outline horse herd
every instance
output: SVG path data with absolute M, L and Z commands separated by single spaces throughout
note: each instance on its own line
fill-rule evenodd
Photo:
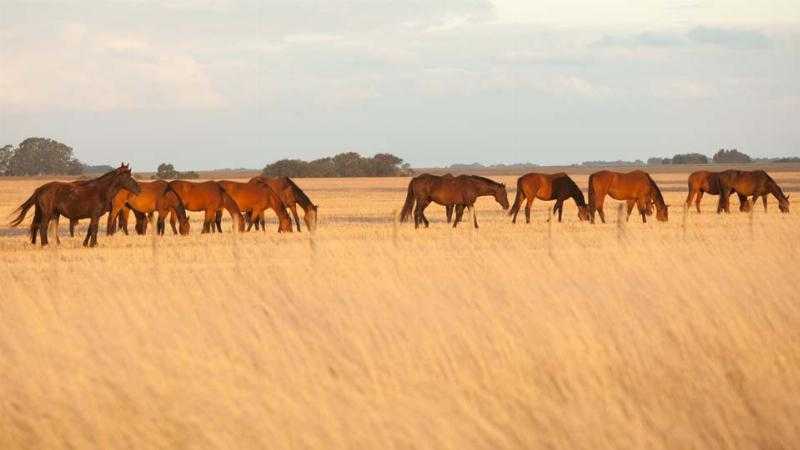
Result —
M 135 232 L 143 235 L 157 212 L 156 233 L 163 235 L 167 218 L 174 234 L 188 235 L 190 229 L 187 211 L 204 212 L 203 233 L 220 232 L 223 210 L 228 212 L 236 230 L 265 229 L 265 210 L 272 209 L 278 217 L 278 232 L 293 232 L 291 213 L 298 232 L 301 228 L 296 206 L 304 209 L 304 221 L 309 231 L 316 228 L 318 206 L 288 177 L 255 177 L 246 182 L 224 181 L 189 182 L 185 180 L 141 182 L 134 180 L 129 165 L 123 164 L 118 168 L 94 179 L 69 182 L 49 182 L 37 188 L 30 197 L 14 211 L 18 215 L 9 223 L 13 227 L 20 225 L 31 208 L 35 210 L 29 231 L 34 245 L 38 235 L 43 246 L 48 244 L 48 229 L 52 228 L 58 244 L 58 223 L 61 215 L 69 219 L 71 237 L 78 220 L 91 219 L 83 246 L 96 246 L 100 217 L 108 212 L 107 234 L 114 234 L 119 226 L 128 235 L 128 219 L 132 211 L 136 219 Z M 409 182 L 406 198 L 400 214 L 400 221 L 405 222 L 413 215 L 415 227 L 430 225 L 423 212 L 431 202 L 445 206 L 447 221 L 457 227 L 466 209 L 471 213 L 474 227 L 479 228 L 473 205 L 479 196 L 492 196 L 511 216 L 514 224 L 524 200 L 526 222 L 530 223 L 532 201 L 536 199 L 556 202 L 552 211 L 561 223 L 564 201 L 572 198 L 577 207 L 579 219 L 594 223 L 596 213 L 605 224 L 603 205 L 607 196 L 627 203 L 628 219 L 635 205 L 644 223 L 655 207 L 657 221 L 668 221 L 668 208 L 658 186 L 649 174 L 640 170 L 624 173 L 603 170 L 590 175 L 588 182 L 588 202 L 575 182 L 565 173 L 547 174 L 531 173 L 518 177 L 515 201 L 510 205 L 504 184 L 476 175 L 440 175 L 423 174 L 415 177 Z M 729 196 L 735 192 L 739 198 L 741 211 L 748 211 L 760 196 L 767 211 L 767 195 L 771 194 L 778 199 L 780 212 L 789 212 L 789 198 L 766 172 L 728 170 L 721 172 L 698 171 L 689 176 L 689 194 L 686 201 L 687 208 L 695 199 L 697 210 L 704 193 L 719 195 L 717 212 L 729 212 Z
M 623 173 L 604 170 L 590 174 L 588 182 L 588 204 L 579 186 L 565 173 L 547 174 L 531 173 L 518 177 L 516 196 L 509 212 L 514 223 L 524 200 L 526 222 L 530 223 L 531 206 L 534 199 L 556 202 L 552 210 L 561 222 L 564 201 L 572 198 L 578 209 L 578 218 L 594 223 L 596 213 L 605 224 L 605 217 L 603 207 L 606 196 L 626 202 L 628 219 L 635 205 L 644 223 L 655 207 L 657 221 L 668 221 L 668 207 L 658 186 L 649 174 L 640 170 Z M 474 227 L 479 228 L 474 210 L 474 202 L 478 196 L 492 196 L 505 209 L 510 208 L 505 185 L 483 177 L 471 175 L 436 175 L 424 174 L 413 178 L 409 184 L 406 198 L 400 214 L 400 222 L 408 220 L 413 214 L 415 229 L 421 225 L 428 226 L 429 222 L 424 213 L 426 207 L 433 202 L 446 206 L 447 223 L 451 223 L 453 208 L 456 213 L 453 228 L 460 222 L 465 208 L 471 212 Z M 747 197 L 752 196 L 752 204 L 761 196 L 766 211 L 767 195 L 771 194 L 778 198 L 780 212 L 789 213 L 789 200 L 774 180 L 763 170 L 749 171 L 727 170 L 722 172 L 697 171 L 689 176 L 689 195 L 686 201 L 687 208 L 695 197 L 698 212 L 700 212 L 699 203 L 704 193 L 720 196 L 717 212 L 729 212 L 728 201 L 730 194 L 736 193 L 740 200 L 740 210 L 748 211 L 752 206 Z

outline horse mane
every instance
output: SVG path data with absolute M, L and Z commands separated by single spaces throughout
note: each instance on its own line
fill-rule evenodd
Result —
M 786 196 L 778 184 L 766 171 L 760 170 L 756 172 L 761 172 L 766 178 L 766 184 L 771 193 L 777 198 L 781 200 L 786 200 Z
M 504 184 L 482 176 L 476 175 L 466 175 L 469 177 L 489 184 L 498 187 L 502 186 Z
M 309 198 L 294 182 L 290 177 L 284 177 L 287 181 L 291 188 L 296 200 L 300 205 L 304 209 L 313 204 Z
M 564 177 L 563 177 L 568 184 L 572 190 L 573 198 L 576 204 L 580 207 L 587 206 L 583 193 L 577 185 L 573 179 L 565 175 Z
M 655 202 L 658 207 L 665 207 L 666 205 L 660 189 L 651 176 L 648 173 L 647 175 L 650 185 L 652 189 L 653 195 Z

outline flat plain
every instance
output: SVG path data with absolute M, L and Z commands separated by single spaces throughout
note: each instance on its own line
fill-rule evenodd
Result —
M 192 213 L 191 236 L 100 236 L 98 249 L 81 248 L 82 237 L 69 238 L 62 220 L 62 244 L 43 249 L 28 242 L 25 228 L 0 230 L 0 448 L 132 448 L 141 449 L 270 448 L 621 449 L 756 448 L 800 448 L 800 280 L 798 276 L 800 205 L 792 194 L 791 214 L 780 214 L 772 197 L 766 214 L 759 204 L 752 213 L 715 214 L 716 197 L 706 196 L 701 214 L 684 210 L 686 172 L 656 174 L 671 209 L 668 223 L 618 220 L 617 201 L 606 201 L 607 224 L 579 223 L 574 203 L 566 202 L 563 223 L 547 220 L 551 203 L 535 201 L 532 224 L 516 223 L 488 196 L 477 201 L 478 231 L 466 222 L 454 230 L 444 223 L 444 208 L 432 204 L 426 212 L 432 227 L 418 230 L 394 220 L 404 200 L 408 178 L 296 180 L 320 208 L 318 231 L 278 235 L 273 219 L 268 232 L 232 233 L 227 216 L 223 234 L 200 235 L 200 213 Z M 43 180 L 0 181 L 0 217 L 5 219 Z M 773 175 L 788 193 L 800 190 L 800 173 L 784 171 Z M 507 184 L 513 202 L 516 176 L 496 176 Z M 580 173 L 574 180 L 585 190 L 587 176 Z

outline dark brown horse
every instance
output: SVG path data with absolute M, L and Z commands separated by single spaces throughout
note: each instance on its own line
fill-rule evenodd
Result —
M 298 232 L 301 230 L 297 209 L 298 204 L 304 211 L 304 220 L 308 229 L 312 231 L 316 228 L 318 205 L 313 204 L 307 195 L 288 177 L 275 177 L 257 176 L 249 180 L 249 183 L 256 184 L 265 184 L 276 193 L 287 207 L 291 210 Z M 262 215 L 258 217 L 251 217 L 251 221 L 248 224 L 248 231 L 255 223 L 256 229 L 264 224 L 264 217 Z
M 157 233 L 163 235 L 165 218 L 170 214 L 176 215 L 180 223 L 180 234 L 185 235 L 189 233 L 189 220 L 182 203 L 177 194 L 173 192 L 166 181 L 160 180 L 156 181 L 139 183 L 141 190 L 137 195 L 126 190 L 122 190 L 113 198 L 107 223 L 107 234 L 111 235 L 115 233 L 118 220 L 125 234 L 127 235 L 127 217 L 130 209 L 137 213 L 137 232 L 143 235 L 146 231 L 146 222 L 142 223 L 145 217 L 152 217 L 152 213 L 158 211 Z M 171 223 L 174 235 L 179 233 L 172 217 Z
M 33 222 L 31 226 L 31 242 L 35 243 L 37 230 L 40 236 L 42 246 L 48 244 L 48 227 L 53 220 L 57 221 L 59 216 L 63 216 L 73 220 L 87 218 L 91 221 L 83 245 L 93 247 L 97 245 L 97 238 L 99 218 L 109 210 L 112 198 L 123 188 L 135 193 L 141 192 L 138 184 L 132 177 L 129 166 L 123 164 L 118 168 L 95 179 L 86 181 L 79 184 L 64 182 L 52 182 L 36 190 L 32 196 L 17 208 L 18 216 L 11 222 L 11 226 L 18 226 L 22 221 L 30 208 L 35 207 Z
M 218 181 L 226 193 L 230 195 L 237 204 L 240 210 L 251 217 L 263 217 L 265 209 L 272 209 L 276 213 L 279 223 L 278 232 L 292 232 L 292 224 L 284 203 L 276 192 L 265 183 L 246 183 L 230 181 Z M 221 214 L 216 215 L 219 218 Z
M 660 190 L 648 173 L 638 170 L 626 173 L 621 173 L 603 170 L 589 175 L 588 201 L 590 220 L 594 223 L 595 210 L 599 215 L 601 220 L 605 224 L 605 218 L 603 210 L 603 206 L 606 194 L 617 200 L 627 201 L 629 218 L 634 204 L 638 207 L 643 222 L 646 222 L 646 217 L 649 213 L 651 204 L 655 204 L 657 212 L 657 221 L 668 221 L 668 207 L 664 201 Z
M 720 197 L 717 212 L 729 212 L 729 195 L 734 192 L 741 196 L 747 197 L 752 195 L 754 204 L 758 197 L 762 197 L 766 212 L 766 195 L 771 194 L 778 200 L 779 210 L 783 213 L 788 213 L 790 204 L 788 198 L 777 184 L 767 173 L 762 170 L 750 171 L 728 170 L 719 173 L 719 183 Z
M 688 182 L 688 195 L 686 201 L 686 207 L 690 208 L 693 199 L 694 200 L 697 212 L 700 213 L 700 203 L 705 192 L 711 195 L 720 195 L 719 172 L 701 171 L 696 171 L 689 175 Z M 750 207 L 749 203 L 746 197 L 742 194 L 738 194 L 740 205 L 740 211 L 748 211 Z
M 468 208 L 472 212 L 474 227 L 478 228 L 477 220 L 475 216 L 474 205 L 477 198 L 481 196 L 493 196 L 498 203 L 506 210 L 509 206 L 505 185 L 483 177 L 470 175 L 463 175 L 456 177 L 443 177 L 427 174 L 422 174 L 412 179 L 409 184 L 407 196 L 400 215 L 400 221 L 404 222 L 410 217 L 413 208 L 415 228 L 421 223 L 426 227 L 430 225 L 424 214 L 424 210 L 432 201 L 442 205 L 455 207 L 456 216 L 453 224 L 454 228 L 462 219 L 464 208 Z
M 580 220 L 589 220 L 588 208 L 583 193 L 569 176 L 564 173 L 549 174 L 529 173 L 517 178 L 517 191 L 514 202 L 509 212 L 513 217 L 511 222 L 516 224 L 516 219 L 523 200 L 526 200 L 525 213 L 526 223 L 530 223 L 531 206 L 535 198 L 547 201 L 557 201 L 553 208 L 553 214 L 558 213 L 558 222 L 562 221 L 563 202 L 572 197 L 578 208 L 578 216 Z
M 185 209 L 189 211 L 201 211 L 205 212 L 202 233 L 209 233 L 214 225 L 217 211 L 225 208 L 229 213 L 234 225 L 234 230 L 244 231 L 244 222 L 240 210 L 237 204 L 216 181 L 192 182 L 180 180 L 169 181 L 169 188 L 176 193 L 183 204 Z

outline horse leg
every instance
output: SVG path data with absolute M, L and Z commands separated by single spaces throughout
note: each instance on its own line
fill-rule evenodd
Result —
M 531 216 L 531 208 L 533 201 L 533 196 L 531 196 L 526 199 L 525 213 L 526 219 L 526 223 L 530 224 Z
M 446 215 L 447 223 L 450 224 L 452 220 L 453 210 L 454 209 L 453 205 L 447 205 L 445 206 L 446 210 Z
M 454 221 L 453 219 L 453 228 L 455 228 L 458 224 L 458 222 L 461 222 L 461 218 L 464 216 L 464 205 L 456 205 L 456 217 Z
M 427 229 L 429 226 L 429 222 L 424 213 L 425 208 L 430 204 L 430 200 L 419 202 L 417 204 L 418 208 L 419 206 L 420 215 L 420 219 L 421 221 L 425 226 Z
M 685 207 L 688 209 L 691 206 L 693 198 L 696 193 L 697 192 L 690 187 L 685 203 Z
M 762 194 L 762 200 L 765 214 L 767 211 L 767 196 L 765 193 L 763 196 Z M 755 200 L 754 203 L 755 205 Z
M 88 246 L 93 247 L 97 246 L 97 235 L 99 226 L 99 215 L 93 215 L 90 222 L 89 229 L 86 240 L 84 244 L 85 247 L 88 240 Z
M 649 206 L 646 199 L 640 199 L 636 201 L 637 206 L 640 213 L 641 214 L 643 223 L 646 223 L 646 217 L 648 214 L 648 210 Z
M 170 209 L 169 212 L 169 218 L 172 231 L 173 231 L 173 235 L 177 235 L 180 233 L 179 232 L 176 225 L 177 224 L 177 220 L 176 213 L 174 209 Z M 165 230 L 165 226 L 163 221 L 162 220 L 161 227 L 161 234 L 163 235 Z
M 600 218 L 602 223 L 606 224 L 605 217 L 603 207 L 604 203 L 605 195 L 601 196 L 596 197 L 596 211 L 598 214 Z
M 292 204 L 290 208 L 295 222 L 297 227 L 297 231 L 299 232 L 301 231 L 301 227 L 297 211 L 296 203 Z
M 55 214 L 55 215 L 52 221 L 51 221 L 53 232 L 55 239 L 55 243 L 60 246 L 60 240 L 58 232 L 59 224 L 60 214 Z
M 475 204 L 471 205 L 468 208 L 472 216 L 474 225 L 474 228 L 477 229 L 479 228 L 477 221 L 474 205 Z
M 43 212 L 40 219 L 39 223 L 38 223 L 40 239 L 41 246 L 45 246 L 48 245 L 48 228 L 51 218 L 49 214 Z
M 629 221 L 630 216 L 632 213 L 633 208 L 634 204 L 637 204 L 637 206 L 640 212 L 641 212 L 641 207 L 638 207 L 637 201 L 638 200 L 627 200 L 627 214 L 626 221 Z
M 702 190 L 697 193 L 695 201 L 695 204 L 697 212 L 699 213 L 701 212 L 700 207 L 700 203 L 702 198 L 703 198 L 704 193 Z
M 34 210 L 34 214 L 29 230 L 30 231 L 31 243 L 34 244 L 36 243 L 36 239 L 39 229 L 39 223 L 41 220 L 41 209 L 36 205 Z
M 560 223 L 562 222 L 563 206 L 563 200 L 559 199 L 557 199 L 555 207 L 554 205 L 554 210 L 557 209 L 558 213 L 558 222 Z

